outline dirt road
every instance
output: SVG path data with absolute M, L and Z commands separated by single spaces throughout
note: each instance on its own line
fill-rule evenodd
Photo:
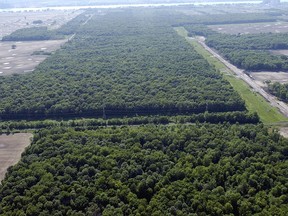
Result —
M 199 44 L 200 44 L 209 52 L 215 57 L 219 60 L 228 68 L 232 71 L 240 78 L 253 88 L 254 91 L 259 93 L 261 95 L 274 107 L 278 108 L 282 114 L 283 113 L 287 118 L 288 116 L 288 106 L 284 102 L 280 101 L 275 97 L 267 92 L 259 85 L 252 79 L 246 74 L 245 75 L 244 70 L 238 68 L 232 64 L 230 63 L 221 56 L 214 50 L 209 47 L 205 44 L 205 38 L 201 37 L 200 37 L 196 39 Z

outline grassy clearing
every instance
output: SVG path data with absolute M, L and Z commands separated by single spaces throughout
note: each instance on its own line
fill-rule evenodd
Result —
M 180 36 L 185 37 L 188 42 L 193 46 L 196 51 L 200 54 L 212 65 L 223 74 L 224 78 L 228 80 L 233 87 L 239 94 L 245 102 L 247 109 L 251 112 L 257 112 L 262 122 L 267 124 L 271 123 L 275 123 L 279 122 L 288 121 L 288 119 L 284 116 L 275 108 L 270 105 L 263 97 L 256 93 L 252 91 L 248 84 L 243 81 L 235 76 L 234 73 L 229 70 L 224 64 L 214 57 L 200 45 L 197 41 L 187 37 L 188 33 L 186 29 L 182 27 L 178 27 L 174 29 Z

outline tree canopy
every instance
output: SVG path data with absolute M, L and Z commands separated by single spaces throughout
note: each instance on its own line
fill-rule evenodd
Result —
M 9 169 L 7 176 L 0 187 L 0 214 L 9 215 L 91 215 L 95 214 L 108 215 L 204 215 L 221 215 L 225 214 L 244 215 L 260 214 L 285 215 L 288 209 L 287 184 L 288 157 L 287 140 L 282 138 L 276 131 L 270 132 L 261 125 L 245 125 L 241 126 L 225 124 L 216 125 L 204 124 L 197 125 L 161 126 L 150 125 L 138 127 L 124 127 L 100 129 L 92 131 L 76 131 L 72 129 L 55 128 L 51 130 L 44 129 L 37 133 L 32 144 L 25 152 L 19 164 Z

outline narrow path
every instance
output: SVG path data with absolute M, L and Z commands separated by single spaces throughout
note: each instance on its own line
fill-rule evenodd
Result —
M 201 46 L 209 52 L 220 61 L 228 68 L 232 71 L 240 78 L 253 88 L 255 92 L 257 92 L 261 95 L 274 107 L 278 108 L 282 114 L 283 113 L 287 118 L 288 116 L 288 105 L 283 102 L 279 100 L 278 99 L 267 92 L 252 79 L 246 74 L 245 75 L 244 70 L 238 68 L 226 60 L 214 50 L 209 47 L 205 44 L 205 39 L 202 37 L 197 37 L 196 40 Z M 194 38 L 189 38 L 193 39 L 194 41 Z
M 88 21 L 90 21 L 95 14 L 91 15 L 82 25 L 86 25 Z
M 94 14 L 90 16 L 89 17 L 84 23 L 80 24 L 83 25 L 83 26 L 87 24 L 89 20 L 91 20 L 94 15 Z M 71 36 L 69 36 L 71 37 L 67 40 L 70 41 L 76 36 L 76 33 L 75 33 Z

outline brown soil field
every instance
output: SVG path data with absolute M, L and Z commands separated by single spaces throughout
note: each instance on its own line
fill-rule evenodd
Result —
M 267 86 L 264 82 L 267 80 L 271 80 L 271 82 L 288 83 L 288 73 L 286 72 L 251 72 L 249 73 L 256 82 L 263 87 Z
M 56 50 L 63 44 L 67 41 L 65 40 L 50 40 L 48 41 L 44 41 L 22 42 L 0 42 L 0 75 L 10 75 L 16 73 L 22 73 L 29 72 L 33 71 L 36 66 L 41 62 L 46 59 L 49 55 L 32 55 L 34 51 L 52 52 Z M 12 45 L 16 45 L 16 49 L 12 49 Z
M 16 133 L 18 134 L 8 135 L 0 135 L 0 162 L 1 166 L 0 167 L 0 181 L 4 179 L 7 168 L 8 168 L 13 165 L 17 164 L 21 157 L 21 154 L 27 146 L 29 146 L 31 142 L 31 137 L 32 139 L 33 135 L 28 133 Z
M 83 12 L 81 11 L 68 11 L 46 10 L 48 11 L 22 12 L 1 12 L 0 15 L 0 39 L 4 36 L 8 35 L 17 30 L 17 29 L 33 27 L 38 26 L 46 26 L 51 29 L 59 28 L 59 27 L 75 17 L 81 13 Z M 35 20 L 40 20 L 43 22 L 41 25 L 37 24 L 33 24 L 33 21 L 37 21 Z
M 279 131 L 280 135 L 281 135 L 286 138 L 288 138 L 288 128 L 287 127 L 283 127 L 279 129 Z
M 288 50 L 270 50 L 271 53 L 277 55 L 284 55 L 288 56 Z
M 239 24 L 235 24 L 215 25 L 208 26 L 212 29 L 221 33 L 232 34 L 244 34 L 263 33 L 270 33 L 268 32 L 277 33 L 281 33 L 288 32 L 288 22 L 276 22 L 272 23 L 255 23 Z

